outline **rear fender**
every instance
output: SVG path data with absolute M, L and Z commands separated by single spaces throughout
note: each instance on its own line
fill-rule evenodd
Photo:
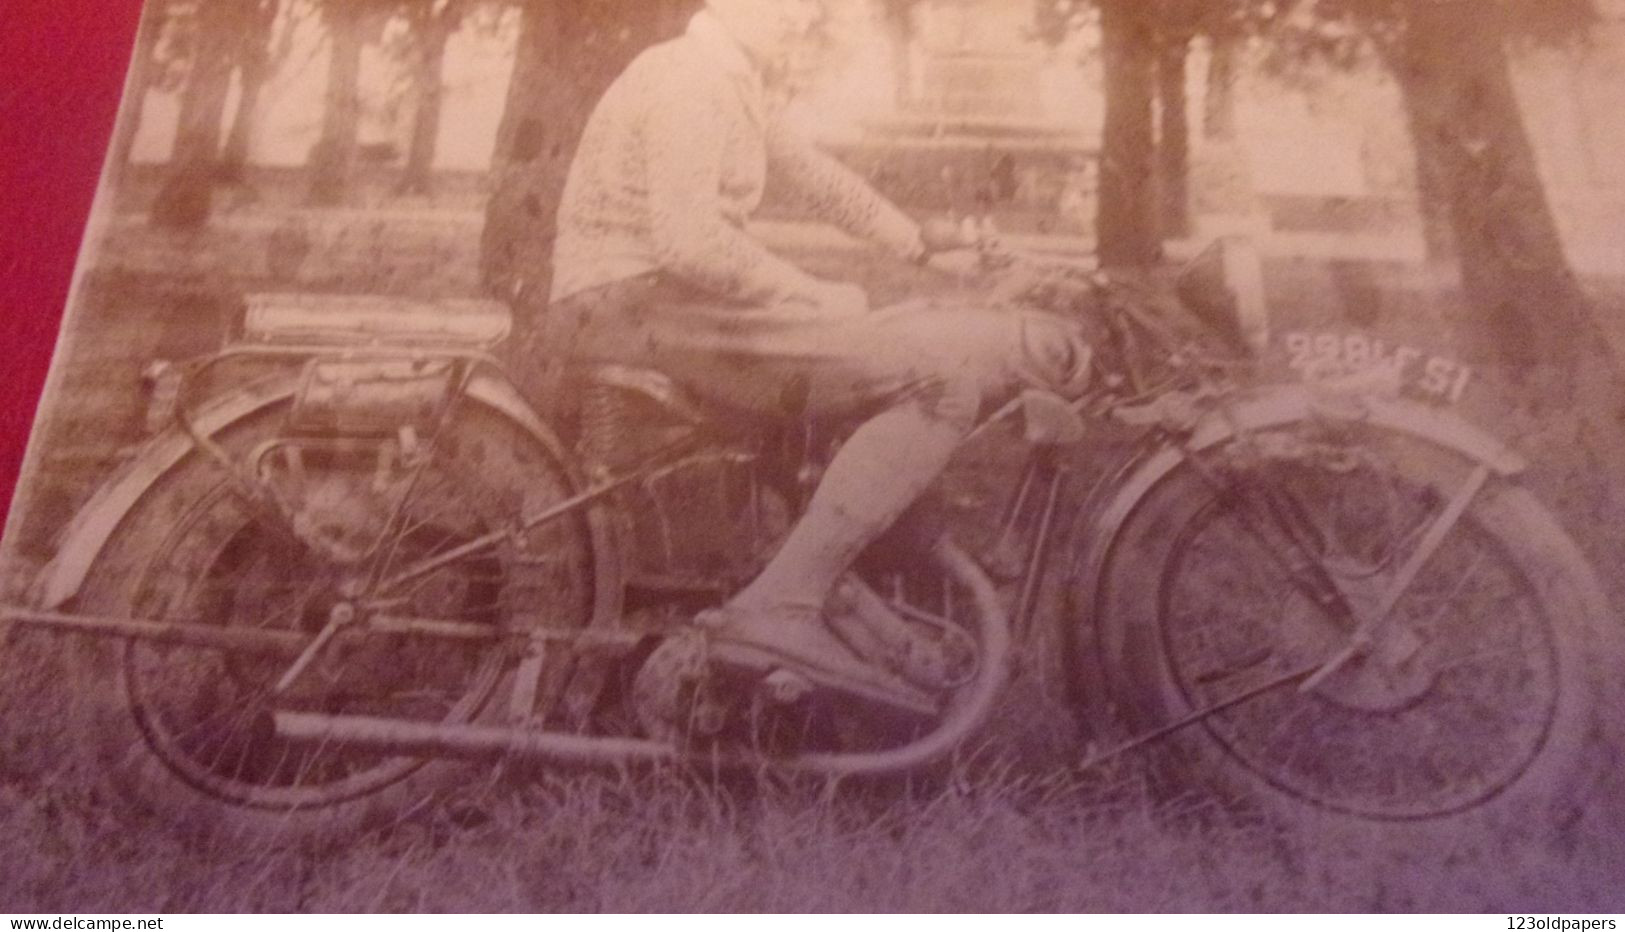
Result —
M 64 529 L 55 555 L 35 580 L 30 600 L 36 608 L 49 611 L 60 608 L 78 593 L 95 562 L 122 522 L 156 483 L 195 450 L 191 436 L 174 427 L 148 442 L 115 476 L 101 486 Z M 572 483 L 581 489 L 582 481 L 563 445 L 505 379 L 481 373 L 471 380 L 464 394 L 518 424 L 569 470 Z M 232 391 L 205 404 L 191 417 L 197 432 L 209 437 L 248 417 L 294 397 L 297 387 L 296 378 L 275 378 Z M 600 554 L 608 553 L 603 522 L 593 519 L 594 544 Z
M 1081 537 L 1070 552 L 1078 555 L 1069 575 L 1072 606 L 1094 612 L 1116 539 L 1149 493 L 1188 458 L 1189 453 L 1217 448 L 1243 432 L 1265 430 L 1308 421 L 1366 423 L 1425 440 L 1488 467 L 1495 476 L 1514 476 L 1527 468 L 1524 460 L 1496 439 L 1452 413 L 1405 400 L 1330 394 L 1305 385 L 1272 389 L 1225 410 L 1208 414 L 1197 426 L 1184 448 L 1158 444 L 1119 474 L 1124 477 L 1092 513 L 1092 520 L 1080 524 Z M 1068 637 L 1084 636 L 1075 623 Z

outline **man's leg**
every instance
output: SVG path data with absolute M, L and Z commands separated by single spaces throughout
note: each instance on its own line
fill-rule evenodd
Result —
M 823 608 L 837 580 L 870 543 L 890 527 L 938 477 L 976 421 L 984 396 L 994 399 L 1025 386 L 1069 393 L 1086 383 L 1090 353 L 1071 327 L 1048 319 L 974 313 L 880 314 L 858 326 L 870 329 L 869 339 L 846 342 L 840 359 L 826 360 L 836 367 L 868 367 L 869 375 L 910 377 L 927 388 L 862 425 L 845 444 L 830 465 L 805 514 L 766 569 L 724 609 L 721 636 L 833 673 L 849 683 L 883 681 L 839 641 L 822 619 Z
M 1086 348 L 1076 353 L 1065 335 L 1034 341 L 1021 318 L 983 313 L 881 311 L 845 319 L 797 308 L 743 309 L 665 300 L 657 287 L 630 300 L 600 300 L 581 316 L 577 337 L 568 341 L 577 354 L 661 369 L 712 401 L 782 416 L 823 415 L 855 410 L 891 399 L 890 407 L 858 428 L 835 457 L 802 517 L 768 567 L 716 616 L 720 640 L 752 648 L 750 654 L 788 659 L 793 667 L 822 669 L 847 682 L 874 676 L 824 625 L 821 612 L 832 588 L 846 568 L 934 482 L 975 422 L 982 401 L 1027 384 L 1059 384 L 1088 360 Z M 573 314 L 558 313 L 553 320 L 567 330 Z M 788 398 L 804 400 L 786 408 Z
M 834 457 L 802 517 L 763 572 L 713 617 L 719 658 L 755 666 L 783 664 L 827 685 L 885 699 L 910 695 L 913 687 L 892 673 L 871 667 L 854 653 L 825 622 L 824 606 L 838 579 L 873 540 L 886 531 L 937 478 L 975 422 L 981 396 L 974 382 L 960 381 L 896 405 L 861 425 Z M 909 700 L 929 709 L 929 699 L 917 695 Z
M 839 576 L 875 538 L 884 532 L 941 474 L 960 442 L 973 427 L 981 399 L 974 381 L 959 381 L 931 389 L 926 396 L 908 400 L 865 422 L 846 442 L 830 464 L 805 513 L 764 571 L 729 603 L 742 614 L 817 616 Z

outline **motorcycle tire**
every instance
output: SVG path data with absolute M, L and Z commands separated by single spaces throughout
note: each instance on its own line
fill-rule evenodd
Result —
M 1303 423 L 1241 437 L 1180 464 L 1144 497 L 1115 542 L 1096 606 L 1099 629 L 1092 669 L 1109 671 L 1107 689 L 1122 734 L 1139 736 L 1186 722 L 1150 745 L 1156 772 L 1180 787 L 1211 780 L 1247 798 L 1392 824 L 1498 813 L 1527 824 L 1547 807 L 1570 805 L 1589 727 L 1609 611 L 1591 567 L 1551 514 L 1513 480 L 1490 475 L 1377 627 L 1372 645 L 1331 670 L 1331 660 L 1350 651 L 1351 621 L 1318 607 L 1290 577 L 1288 552 L 1307 555 L 1331 578 L 1359 621 L 1381 610 L 1411 554 L 1455 496 L 1466 499 L 1478 464 L 1443 444 L 1373 425 Z M 1260 519 L 1259 489 L 1279 516 Z M 1280 529 L 1295 526 L 1295 545 Z
M 360 539 L 383 527 L 373 593 L 396 614 L 492 628 L 489 640 L 367 631 L 340 636 L 273 704 L 282 709 L 460 723 L 477 717 L 511 665 L 514 635 L 537 625 L 580 628 L 592 620 L 605 546 L 585 510 L 514 536 L 390 589 L 387 580 L 400 569 L 512 524 L 580 491 L 574 472 L 553 444 L 479 403 L 463 401 L 439 436 L 420 444 L 425 464 L 403 499 L 395 525 L 381 519 L 393 506 L 367 507 L 364 481 L 339 479 L 341 462 L 298 463 L 303 483 L 332 483 L 322 508 L 306 510 L 327 540 Z M 292 745 L 274 735 L 268 690 L 289 668 L 287 657 L 268 659 L 130 640 L 122 649 L 116 680 L 137 739 L 121 743 L 115 772 L 119 784 L 181 826 L 258 834 L 343 833 L 377 813 L 396 817 L 446 787 L 452 765 L 339 747 Z M 191 624 L 260 627 L 315 635 L 364 573 L 334 565 L 332 555 L 293 538 L 251 504 L 221 464 L 195 451 L 164 475 L 126 516 L 97 560 L 77 606 L 87 613 Z M 236 459 L 276 458 L 288 405 L 283 401 L 231 425 L 212 438 Z

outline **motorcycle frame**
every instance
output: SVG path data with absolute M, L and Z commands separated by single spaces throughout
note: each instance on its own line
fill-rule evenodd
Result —
M 1059 444 L 1031 443 L 1020 468 L 1021 480 L 1006 501 L 998 539 L 1021 550 L 1010 629 L 1016 638 L 1030 634 L 1036 618 L 1038 595 L 1064 533 L 1072 556 L 1062 573 L 1073 607 L 1085 611 L 1061 632 L 1075 657 L 1079 637 L 1094 637 L 1095 600 L 1116 536 L 1151 489 L 1175 468 L 1248 432 L 1320 418 L 1375 423 L 1428 439 L 1469 457 L 1484 475 L 1513 475 L 1525 468 L 1521 459 L 1490 437 L 1452 415 L 1397 400 L 1329 398 L 1309 387 L 1276 389 L 1227 401 L 1188 429 L 1174 430 L 1163 424 L 1144 425 L 1084 497 L 1068 534 L 1060 515 L 1072 477 Z M 298 388 L 285 377 L 242 387 L 191 409 L 185 389 L 218 365 L 237 359 L 311 362 L 322 359 L 392 358 L 448 360 L 458 367 L 454 386 L 438 415 L 444 420 L 462 399 L 488 405 L 546 443 L 565 465 L 575 462 L 508 380 L 501 362 L 483 349 L 444 347 L 335 346 L 257 342 L 236 345 L 190 365 L 174 410 L 175 429 L 159 437 L 76 516 L 57 555 L 37 581 L 30 606 L 0 607 L 0 635 L 19 625 L 63 632 L 287 656 L 309 652 L 302 636 L 252 635 L 142 619 L 87 616 L 59 610 L 78 590 L 105 542 L 151 484 L 196 450 L 236 473 L 236 462 L 213 445 L 210 436 L 245 417 L 295 396 Z M 476 757 L 510 754 L 574 761 L 669 760 L 673 750 L 665 744 L 633 739 L 593 739 L 500 727 L 279 716 L 277 725 L 291 737 L 327 741 L 340 734 L 372 747 Z M 537 514 L 519 516 L 514 526 L 468 543 L 437 560 L 453 559 L 592 506 L 628 485 L 695 459 L 746 455 L 701 441 L 677 443 L 589 486 L 576 474 L 579 492 Z M 522 656 L 509 715 L 519 715 L 526 697 L 534 698 L 534 680 L 552 637 L 542 637 Z M 600 598 L 590 630 L 619 621 L 619 598 Z M 382 617 L 372 623 L 406 629 L 421 620 Z M 1194 721 L 1195 717 L 1131 742 L 1136 745 Z M 989 423 L 1013 416 L 1020 406 L 1013 404 L 996 413 Z M 800 765 L 815 770 L 828 762 L 810 759 Z M 610 568 L 618 587 L 623 567 Z M 1073 406 L 1081 415 L 1091 399 Z
M 1235 434 L 1319 417 L 1372 422 L 1432 440 L 1490 468 L 1495 475 L 1512 476 L 1526 468 L 1523 460 L 1497 441 L 1450 414 L 1410 403 L 1370 398 L 1345 411 L 1347 399 L 1327 400 L 1310 388 L 1296 385 L 1226 406 L 1180 437 L 1158 426 L 1146 427 L 1087 494 L 1078 524 L 1093 541 L 1069 571 L 1086 592 L 1094 589 L 1112 537 L 1151 486 L 1180 462 L 1233 438 Z M 210 434 L 292 395 L 293 385 L 283 376 L 236 388 L 191 410 L 184 395 L 175 401 L 176 432 L 160 435 L 76 514 L 63 535 L 64 543 L 30 592 L 31 608 L 9 607 L 3 614 L 17 620 L 30 611 L 53 613 L 73 597 L 116 525 L 152 483 L 195 448 L 210 453 Z M 302 361 L 324 358 L 384 357 L 452 360 L 463 368 L 457 395 L 490 406 L 537 437 L 551 436 L 543 421 L 513 387 L 500 360 L 486 350 L 449 347 L 346 347 L 256 342 L 234 345 L 189 366 L 188 385 L 219 365 L 238 359 Z M 1022 479 L 1004 508 L 999 537 L 1013 542 L 1024 528 L 1035 528 L 1025 540 L 1014 623 L 1018 631 L 1030 626 L 1045 557 L 1053 546 L 1055 516 L 1071 474 L 1059 466 L 1056 447 L 1032 446 L 1021 470 Z M 645 475 L 674 465 L 656 457 L 549 510 L 561 512 L 591 504 Z M 994 414 L 989 424 L 1016 414 L 1014 404 Z

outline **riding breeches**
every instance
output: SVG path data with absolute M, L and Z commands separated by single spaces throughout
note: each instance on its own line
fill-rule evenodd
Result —
M 1092 354 L 1080 331 L 1050 314 L 908 305 L 856 314 L 841 314 L 801 305 L 762 307 L 727 305 L 667 277 L 653 273 L 585 292 L 550 307 L 521 343 L 518 369 L 534 400 L 560 382 L 553 377 L 559 367 L 583 363 L 615 363 L 660 371 L 706 402 L 772 417 L 792 418 L 861 415 L 908 401 L 920 403 L 928 413 L 970 429 L 984 404 L 995 403 L 1029 387 L 1074 397 L 1088 382 Z

